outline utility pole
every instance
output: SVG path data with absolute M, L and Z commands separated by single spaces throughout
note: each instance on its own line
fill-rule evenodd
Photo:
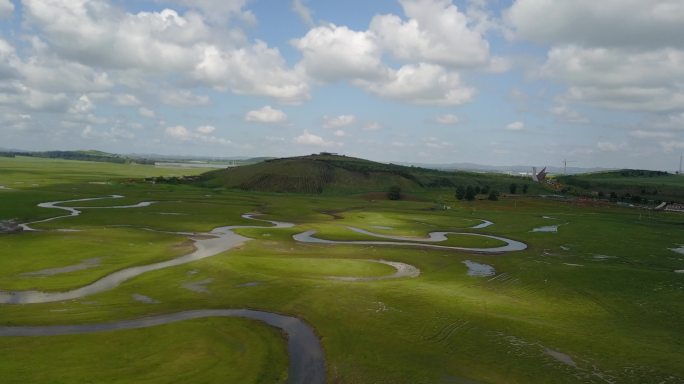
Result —
M 684 155 L 680 154 L 680 158 L 679 169 L 678 174 L 681 175 L 682 175 L 682 164 L 683 156 Z
M 570 162 L 575 162 L 573 161 L 569 161 L 566 159 L 563 160 L 564 167 L 564 171 L 563 173 L 564 175 L 567 174 L 567 163 Z

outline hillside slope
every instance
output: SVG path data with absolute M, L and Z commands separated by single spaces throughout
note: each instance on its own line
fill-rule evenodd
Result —
M 558 181 L 565 185 L 574 187 L 579 192 L 603 192 L 606 196 L 613 192 L 620 197 L 628 195 L 632 197 L 637 196 L 646 200 L 663 201 L 684 201 L 684 176 L 657 171 L 623 169 L 624 170 L 558 177 Z
M 298 193 L 353 193 L 379 191 L 386 191 L 393 186 L 398 186 L 404 191 L 414 192 L 437 188 L 453 188 L 458 185 L 487 185 L 503 192 L 507 190 L 510 183 L 531 184 L 528 179 L 503 175 L 460 172 L 450 172 L 421 168 L 379 163 L 357 158 L 333 155 L 310 155 L 310 156 L 276 159 L 252 165 L 208 172 L 198 177 L 196 183 L 209 187 L 220 187 L 259 191 Z

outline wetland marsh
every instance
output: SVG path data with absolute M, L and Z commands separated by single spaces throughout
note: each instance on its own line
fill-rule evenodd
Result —
M 0 184 L 11 187 L 1 191 L 0 219 L 26 223 L 33 231 L 0 235 L 0 347 L 8 356 L 0 363 L 0 374 L 10 382 L 118 382 L 136 380 L 163 383 L 169 374 L 200 382 L 381 382 L 406 383 L 493 382 L 629 382 L 682 382 L 684 291 L 684 262 L 680 250 L 682 215 L 663 211 L 646 217 L 633 210 L 611 206 L 590 207 L 531 198 L 498 201 L 450 202 L 453 210 L 438 210 L 434 201 L 448 201 L 450 192 L 428 191 L 417 201 L 366 200 L 363 196 L 270 194 L 129 181 L 129 173 L 177 171 L 106 164 L 70 164 L 70 176 L 59 176 L 50 161 L 1 159 Z M 556 232 L 532 232 L 549 224 L 545 216 L 562 217 L 562 227 Z M 33 163 L 31 182 L 13 166 L 27 172 Z M 111 169 L 114 175 L 97 172 L 99 166 Z

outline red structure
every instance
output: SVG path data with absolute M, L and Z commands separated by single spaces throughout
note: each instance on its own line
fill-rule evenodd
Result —
M 546 179 L 547 174 L 545 166 L 541 171 L 537 173 L 536 167 L 533 167 L 532 178 L 534 181 L 539 182 L 544 182 Z

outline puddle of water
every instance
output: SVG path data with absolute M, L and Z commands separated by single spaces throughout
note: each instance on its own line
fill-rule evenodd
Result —
M 673 272 L 677 273 L 684 274 L 684 269 L 680 269 L 682 270 L 676 270 Z
M 559 225 L 554 225 L 552 226 L 544 226 L 536 228 L 535 228 L 530 232 L 540 232 L 553 233 L 558 232 Z
M 492 266 L 471 261 L 472 260 L 466 260 L 462 262 L 468 267 L 467 275 L 472 276 L 483 277 L 492 276 L 496 274 L 495 268 Z
M 253 282 L 249 282 L 237 285 L 237 287 L 250 287 L 257 286 L 262 284 L 263 283 L 259 281 L 255 281 Z
M 184 288 L 191 291 L 199 293 L 210 293 L 210 291 L 207 286 L 209 284 L 213 281 L 212 277 L 204 280 L 195 282 L 185 283 L 181 286 Z
M 544 351 L 544 353 L 560 362 L 564 363 L 565 364 L 576 368 L 578 366 L 577 365 L 570 356 L 561 352 L 554 350 L 546 348 Z
M 595 260 L 605 260 L 618 258 L 616 256 L 600 255 L 594 255 L 593 258 Z
M 0 221 L 0 233 L 17 233 L 22 231 L 23 230 L 21 226 L 21 224 L 19 224 L 12 220 L 2 220 L 4 221 Z
M 156 304 L 160 303 L 159 301 L 145 295 L 135 293 L 131 295 L 134 300 L 142 303 L 149 304 Z
M 681 246 L 677 248 L 670 248 L 670 250 L 680 254 L 684 254 L 684 246 Z
M 41 270 L 32 272 L 22 273 L 22 276 L 41 276 L 39 277 L 51 276 L 84 270 L 92 268 L 99 266 L 101 262 L 101 258 L 97 258 L 87 259 L 81 263 L 74 265 L 62 267 L 46 269 Z
M 567 266 L 578 267 L 582 267 L 585 265 L 570 263 L 562 263 Z
M 385 226 L 373 225 L 375 226 L 370 226 L 373 228 L 383 230 L 391 230 L 394 228 L 392 227 Z
M 11 190 L 12 188 L 7 187 L 3 185 L 0 185 L 0 190 Z
M 572 248 L 565 246 L 560 246 L 560 248 L 564 251 L 568 251 Z

